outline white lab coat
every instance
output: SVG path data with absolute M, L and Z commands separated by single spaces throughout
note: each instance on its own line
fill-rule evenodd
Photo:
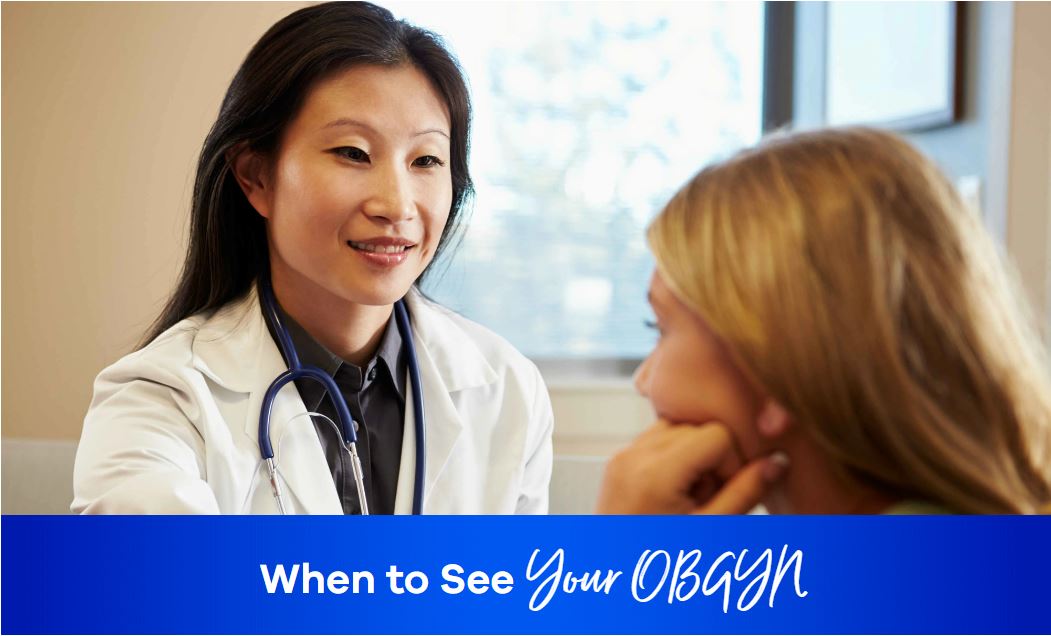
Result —
M 195 316 L 179 322 L 144 348 L 121 359 L 98 375 L 75 463 L 73 511 L 88 513 L 277 513 L 257 443 L 260 406 L 268 385 L 287 368 L 264 320 L 255 289 L 209 316 Z M 424 299 L 415 289 L 407 298 L 422 381 L 426 421 L 426 473 L 423 512 L 430 514 L 546 513 L 552 457 L 551 442 L 553 419 L 548 394 L 536 367 L 501 338 L 486 329 Z M 285 499 L 296 513 L 343 514 L 333 480 L 314 427 L 303 403 L 294 385 L 289 383 L 275 399 L 271 421 L 271 439 L 286 486 Z M 415 444 L 412 398 L 409 390 L 395 512 L 411 513 L 414 480 Z

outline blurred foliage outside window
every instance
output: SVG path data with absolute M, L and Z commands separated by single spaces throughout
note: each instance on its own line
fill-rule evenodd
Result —
M 650 350 L 655 336 L 642 324 L 651 315 L 644 298 L 654 263 L 645 243 L 644 228 L 677 189 L 703 166 L 757 140 L 760 134 L 762 86 L 763 8 L 759 2 L 668 3 L 390 3 L 385 4 L 398 16 L 440 34 L 459 59 L 470 84 L 474 109 L 471 167 L 477 190 L 465 239 L 453 258 L 440 264 L 424 291 L 446 306 L 498 332 L 533 359 L 640 358 Z

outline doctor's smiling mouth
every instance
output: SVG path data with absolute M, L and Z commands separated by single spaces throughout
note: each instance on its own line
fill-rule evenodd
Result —
M 360 241 L 349 240 L 345 243 L 368 264 L 381 269 L 390 269 L 405 262 L 417 243 L 401 237 L 375 237 Z

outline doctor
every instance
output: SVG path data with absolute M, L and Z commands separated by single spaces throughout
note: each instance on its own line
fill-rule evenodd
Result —
M 409 513 L 422 502 L 423 513 L 545 513 L 551 465 L 552 416 L 547 392 L 535 367 L 497 335 L 427 300 L 415 287 L 464 223 L 461 214 L 472 189 L 467 160 L 470 108 L 465 82 L 454 59 L 432 34 L 395 19 L 386 10 L 366 3 L 332 3 L 303 8 L 274 25 L 251 50 L 231 84 L 202 150 L 195 184 L 188 253 L 178 285 L 143 346 L 106 369 L 97 377 L 75 464 L 73 512 L 92 513 L 275 513 L 280 510 L 260 448 L 260 414 L 267 389 L 293 363 L 277 342 L 285 330 L 300 361 L 329 374 L 352 416 L 363 478 L 361 489 L 371 513 Z M 302 378 L 281 388 L 269 412 L 269 437 L 285 512 L 330 514 L 362 511 L 353 460 L 345 447 L 332 397 L 322 384 Z M 399 329 L 393 307 L 403 298 L 411 327 Z M 425 474 L 415 474 L 419 447 Z M 422 419 L 413 415 L 417 401 L 425 405 Z M 269 284 L 273 291 L 272 313 L 265 301 Z M 423 441 L 415 430 L 423 421 Z

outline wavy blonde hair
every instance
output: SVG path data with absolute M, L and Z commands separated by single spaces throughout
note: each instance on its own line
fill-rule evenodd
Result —
M 650 227 L 647 235 L 663 279 L 681 300 L 704 319 L 726 343 L 745 372 L 783 405 L 847 476 L 898 497 L 936 502 L 962 513 L 1030 513 L 1051 502 L 1051 386 L 1043 347 L 990 238 L 936 166 L 899 137 L 871 129 L 847 128 L 776 136 L 698 174 L 676 194 Z

